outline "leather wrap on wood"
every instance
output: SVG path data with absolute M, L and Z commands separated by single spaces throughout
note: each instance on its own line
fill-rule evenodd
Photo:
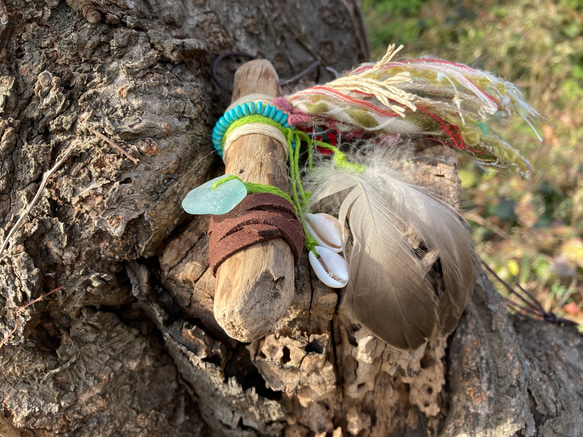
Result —
M 212 217 L 209 229 L 209 259 L 211 268 L 214 275 L 222 262 L 234 253 L 258 243 L 279 238 L 283 238 L 292 250 L 295 265 L 298 264 L 305 240 L 305 236 L 301 224 L 297 218 L 293 205 L 280 196 L 268 193 L 258 193 L 249 195 L 229 213 Z

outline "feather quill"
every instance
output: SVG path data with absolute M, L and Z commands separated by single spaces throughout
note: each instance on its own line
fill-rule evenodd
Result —
M 405 181 L 399 172 L 388 164 L 395 159 L 396 148 L 389 149 L 370 145 L 366 154 L 359 153 L 355 161 L 366 167 L 362 172 L 336 167 L 328 162 L 317 163 L 305 182 L 307 187 L 313 191 L 312 203 L 337 193 L 345 192 L 346 196 L 339 209 L 339 219 L 343 225 L 348 220 L 352 238 L 352 247 L 348 259 L 350 277 L 346 290 L 344 301 L 353 317 L 386 342 L 400 349 L 417 348 L 438 331 L 449 333 L 456 327 L 474 283 L 474 268 L 473 247 L 469 231 L 455 210 L 436 196 L 417 186 Z M 444 291 L 440 294 L 436 290 L 435 280 L 442 281 Z

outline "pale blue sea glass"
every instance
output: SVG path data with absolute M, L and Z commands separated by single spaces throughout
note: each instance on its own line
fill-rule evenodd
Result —
M 216 182 L 231 175 L 223 175 L 208 182 L 190 191 L 186 196 L 182 202 L 183 209 L 190 214 L 200 215 L 204 214 L 221 215 L 229 212 L 244 199 L 247 194 L 247 189 L 241 180 L 237 179 L 231 179 L 219 185 L 213 190 L 213 187 Z

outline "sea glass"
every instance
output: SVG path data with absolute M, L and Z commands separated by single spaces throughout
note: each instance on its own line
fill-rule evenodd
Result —
M 241 180 L 236 178 L 228 180 L 220 184 L 213 190 L 215 183 L 231 175 L 224 175 L 209 181 L 190 191 L 182 201 L 182 206 L 184 210 L 190 214 L 200 215 L 204 214 L 221 215 L 229 212 L 244 199 L 247 194 L 247 190 L 244 184 Z

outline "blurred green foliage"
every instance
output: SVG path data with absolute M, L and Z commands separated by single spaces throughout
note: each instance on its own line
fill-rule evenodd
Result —
M 487 70 L 515 83 L 522 89 L 531 105 L 542 115 L 537 127 L 542 143 L 522 120 L 512 120 L 500 133 L 532 162 L 533 170 L 530 180 L 508 172 L 493 173 L 482 169 L 466 157 L 462 157 L 461 175 L 464 213 L 474 231 L 474 238 L 480 255 L 504 279 L 512 283 L 517 282 L 536 295 L 546 309 L 583 324 L 583 106 L 580 102 L 583 97 L 583 3 L 577 0 L 520 0 L 509 2 L 498 0 L 361 0 L 367 24 L 373 58 L 380 58 L 390 43 L 404 44 L 403 56 L 414 57 L 430 55 Z

